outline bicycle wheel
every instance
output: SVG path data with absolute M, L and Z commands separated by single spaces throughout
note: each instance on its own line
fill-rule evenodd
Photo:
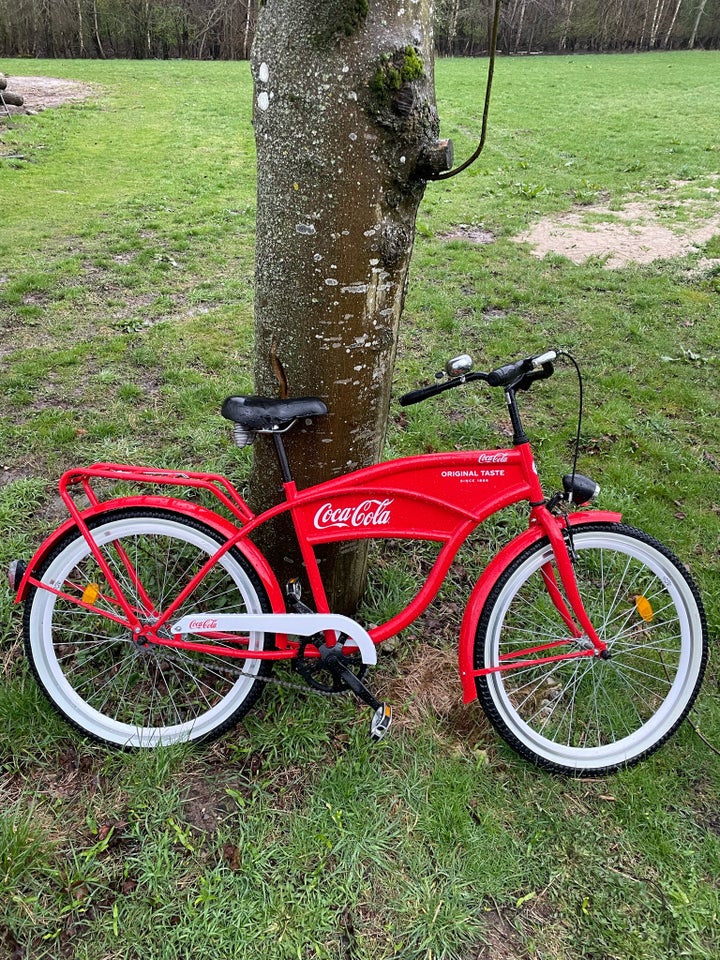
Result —
M 26 652 L 43 692 L 64 718 L 88 736 L 117 746 L 149 748 L 178 742 L 212 740 L 238 721 L 258 699 L 269 671 L 268 661 L 236 659 L 134 642 L 130 628 L 42 588 L 32 588 L 26 601 L 24 627 Z M 136 611 L 148 610 L 150 603 L 159 615 L 222 543 L 222 535 L 196 520 L 170 510 L 125 508 L 99 516 L 88 523 L 96 541 L 125 596 Z M 249 613 L 272 612 L 266 591 L 248 560 L 234 548 L 220 559 L 172 618 L 198 611 Z M 71 530 L 48 557 L 37 575 L 39 580 L 122 618 L 122 613 L 86 541 L 77 530 Z M 256 633 L 249 636 L 249 648 L 258 652 L 272 645 L 272 636 Z M 137 575 L 128 573 L 128 560 Z
M 707 624 L 697 589 L 683 567 L 668 549 L 644 533 L 622 524 L 591 523 L 575 528 L 573 539 L 577 556 L 575 571 L 585 608 L 600 638 L 608 645 L 609 659 L 592 656 L 508 669 L 476 678 L 478 698 L 495 728 L 506 741 L 524 757 L 546 769 L 578 776 L 604 773 L 637 763 L 667 740 L 685 718 L 700 688 L 707 657 Z M 545 538 L 526 549 L 502 573 L 489 596 L 478 621 L 474 652 L 475 668 L 499 666 L 527 648 L 563 643 L 519 659 L 532 659 L 582 649 L 582 641 L 573 641 L 546 588 L 541 571 L 553 562 L 553 551 Z

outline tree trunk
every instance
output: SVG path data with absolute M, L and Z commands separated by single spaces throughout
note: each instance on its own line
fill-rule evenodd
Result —
M 79 44 L 79 51 L 78 55 L 82 58 L 85 58 L 84 30 L 84 24 L 82 6 L 81 0 L 77 0 L 77 4 L 78 28 L 77 33 Z
M 663 48 L 667 49 L 671 35 L 675 25 L 682 2 L 682 0 L 677 0 L 677 1 L 672 18 L 663 42 Z
M 691 35 L 688 44 L 688 49 L 693 49 L 696 41 L 699 24 L 704 12 L 706 4 L 706 0 L 701 0 L 698 9 L 697 15 L 695 19 Z
M 257 193 L 255 376 L 257 393 L 272 396 L 286 390 L 290 396 L 317 395 L 327 402 L 331 415 L 287 436 L 288 457 L 299 488 L 378 461 L 384 444 L 398 331 L 415 231 L 416 210 L 425 190 L 426 157 L 436 143 L 438 131 L 433 74 L 431 0 L 371 0 L 267 0 L 260 10 L 253 53 L 258 180 Z M 355 607 L 364 586 L 365 551 L 356 544 L 334 547 L 320 559 L 333 610 L 349 612 Z M 253 508 L 262 509 L 279 500 L 280 480 L 272 446 L 263 436 L 256 443 L 251 489 Z M 262 543 L 275 562 L 289 555 L 293 537 L 280 529 L 271 544 Z M 302 572 L 294 554 L 287 571 Z
M 245 20 L 242 53 L 243 60 L 248 58 L 250 46 L 250 39 L 252 22 L 253 8 L 255 0 L 246 0 Z
M 105 53 L 100 36 L 98 15 L 97 0 L 93 0 L 93 40 L 94 40 L 97 52 L 99 58 L 105 59 Z
M 662 17 L 664 13 L 665 0 L 656 0 L 650 32 L 650 40 L 649 42 L 651 50 L 656 47 L 658 34 Z
M 647 24 L 649 16 L 649 10 L 650 0 L 646 0 L 646 3 L 638 48 L 642 50 L 645 44 L 645 39 Z
M 455 56 L 456 52 L 457 34 L 458 24 L 459 6 L 460 0 L 452 0 L 449 27 L 448 31 L 449 47 L 449 56 Z
M 518 23 L 513 52 L 519 52 L 526 10 L 526 0 L 522 0 L 520 7 L 519 23 Z
M 563 19 L 563 25 L 559 45 L 559 49 L 563 51 L 566 49 L 568 33 L 571 25 L 575 0 L 567 0 L 565 7 L 565 11 Z

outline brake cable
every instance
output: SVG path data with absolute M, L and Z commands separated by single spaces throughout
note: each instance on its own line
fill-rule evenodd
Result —
M 581 441 L 581 435 L 583 415 L 583 408 L 584 388 L 581 370 L 578 363 L 572 355 L 564 350 L 558 350 L 557 356 L 567 358 L 575 368 L 577 374 L 579 395 L 578 404 L 578 417 L 575 441 L 574 446 L 574 454 L 572 466 L 572 484 L 574 486 Z
M 499 17 L 502 0 L 495 0 L 494 14 L 490 42 L 490 51 L 487 82 L 480 140 L 476 149 L 472 155 L 461 164 L 453 169 L 437 174 L 432 179 L 436 181 L 448 179 L 457 175 L 466 169 L 476 161 L 485 146 L 489 109 L 494 71 L 497 42 L 499 27 Z

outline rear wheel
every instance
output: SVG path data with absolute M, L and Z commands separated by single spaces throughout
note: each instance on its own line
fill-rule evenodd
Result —
M 595 524 L 575 528 L 573 537 L 576 553 L 575 572 L 585 608 L 600 638 L 608 645 L 609 659 L 592 656 L 513 668 L 476 677 L 478 698 L 496 729 L 520 754 L 543 767 L 575 776 L 602 773 L 633 764 L 657 749 L 674 732 L 686 716 L 700 688 L 707 657 L 707 633 L 705 617 L 697 589 L 685 569 L 668 549 L 642 532 L 621 524 Z M 554 566 L 553 552 L 547 540 L 540 540 L 521 553 L 500 576 L 488 598 L 478 622 L 474 652 L 475 668 L 496 667 L 518 655 L 527 660 L 581 650 L 583 642 L 573 640 L 549 595 L 542 574 Z M 525 655 L 521 651 L 547 644 L 547 650 Z
M 36 677 L 51 703 L 72 725 L 92 737 L 118 746 L 149 748 L 174 742 L 212 740 L 236 723 L 257 702 L 269 670 L 269 661 L 239 659 L 136 642 L 128 626 L 42 588 L 32 588 L 27 597 L 24 622 L 26 651 Z M 165 510 L 128 508 L 101 515 L 89 522 L 93 536 L 130 605 L 147 623 L 157 618 L 224 541 L 221 534 L 191 517 Z M 195 612 L 263 613 L 272 611 L 264 586 L 246 556 L 232 548 L 219 560 L 175 614 L 173 619 Z M 37 574 L 39 581 L 123 620 L 123 613 L 84 537 L 74 529 L 58 544 Z M 249 636 L 249 650 L 260 651 L 272 646 L 271 636 L 255 632 Z M 237 644 L 213 639 L 212 644 L 237 649 Z

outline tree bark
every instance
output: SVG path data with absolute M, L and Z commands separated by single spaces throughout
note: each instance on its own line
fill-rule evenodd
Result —
M 293 396 L 316 395 L 326 400 L 331 415 L 287 436 L 290 463 L 300 488 L 378 461 L 384 444 L 398 331 L 415 231 L 415 219 L 438 134 L 433 72 L 431 0 L 285 0 L 269 0 L 259 12 L 252 67 L 255 81 L 255 132 L 258 157 L 256 275 L 255 381 L 258 394 L 277 395 L 280 389 Z M 333 547 L 320 560 L 333 609 L 348 612 L 355 608 L 364 584 L 365 551 L 356 544 Z M 272 446 L 260 437 L 256 444 L 250 498 L 256 510 L 278 501 L 280 480 Z M 275 561 L 288 556 L 292 536 L 277 530 L 273 546 L 263 543 Z M 287 572 L 300 573 L 294 554 Z

